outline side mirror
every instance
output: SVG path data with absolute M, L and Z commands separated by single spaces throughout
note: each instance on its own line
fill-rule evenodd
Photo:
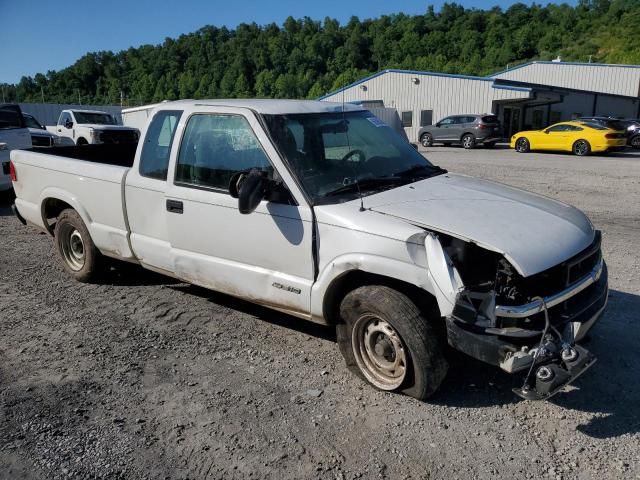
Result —
M 440 121 L 439 123 L 438 121 L 435 125 L 435 127 L 440 127 L 441 125 Z
M 66 127 L 64 128 L 71 129 L 73 126 L 73 122 L 71 121 L 67 121 L 68 122 L 65 122 L 64 126 Z
M 254 211 L 265 197 L 267 189 L 268 180 L 261 170 L 253 169 L 248 172 L 239 172 L 233 175 L 230 181 L 229 190 L 231 196 L 238 199 L 238 209 L 241 214 L 248 214 Z
M 550 133 L 548 129 L 545 129 L 544 132 L 545 134 L 549 134 Z

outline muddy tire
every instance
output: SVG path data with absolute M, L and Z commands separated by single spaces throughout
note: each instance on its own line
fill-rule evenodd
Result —
M 418 399 L 423 400 L 434 394 L 446 376 L 448 365 L 444 355 L 443 343 L 428 320 L 424 318 L 414 303 L 404 294 L 385 286 L 365 286 L 348 293 L 341 303 L 340 314 L 343 321 L 337 328 L 337 336 L 339 347 L 348 367 L 359 376 L 380 390 L 400 392 Z
M 55 243 L 65 271 L 77 281 L 87 283 L 97 280 L 103 272 L 104 258 L 95 246 L 85 224 L 79 214 L 74 209 L 66 209 L 58 216 L 54 232 Z

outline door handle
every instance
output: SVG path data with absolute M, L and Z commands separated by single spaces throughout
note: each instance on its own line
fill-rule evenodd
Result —
M 172 200 L 167 199 L 166 202 L 166 210 L 171 213 L 182 214 L 183 212 L 183 203 L 182 201 Z

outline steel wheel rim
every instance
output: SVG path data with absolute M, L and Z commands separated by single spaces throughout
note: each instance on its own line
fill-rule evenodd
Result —
M 394 390 L 401 386 L 405 379 L 407 371 L 407 353 L 400 337 L 394 328 L 385 320 L 375 314 L 365 314 L 355 322 L 352 335 L 352 347 L 357 365 L 369 382 L 381 390 Z
M 86 254 L 84 242 L 80 233 L 75 227 L 69 224 L 63 224 L 59 231 L 59 241 L 63 257 L 68 266 L 74 271 L 79 271 L 84 267 Z
M 470 148 L 472 144 L 472 138 L 469 136 L 465 136 L 463 139 L 463 146 L 466 148 Z
M 527 143 L 526 139 L 518 139 L 518 140 L 516 143 L 516 150 L 521 153 L 525 152 Z
M 580 156 L 585 155 L 588 151 L 588 147 L 585 141 L 580 141 L 576 143 L 575 148 L 575 153 Z

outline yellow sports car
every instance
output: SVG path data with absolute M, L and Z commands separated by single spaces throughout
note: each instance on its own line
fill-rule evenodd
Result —
M 592 122 L 582 121 L 569 121 L 555 124 L 542 130 L 519 132 L 511 137 L 510 147 L 520 153 L 524 153 L 533 150 L 551 150 L 572 152 L 579 156 L 584 156 L 594 152 L 606 152 L 611 150 L 624 148 L 626 141 L 625 132 L 612 130 Z

